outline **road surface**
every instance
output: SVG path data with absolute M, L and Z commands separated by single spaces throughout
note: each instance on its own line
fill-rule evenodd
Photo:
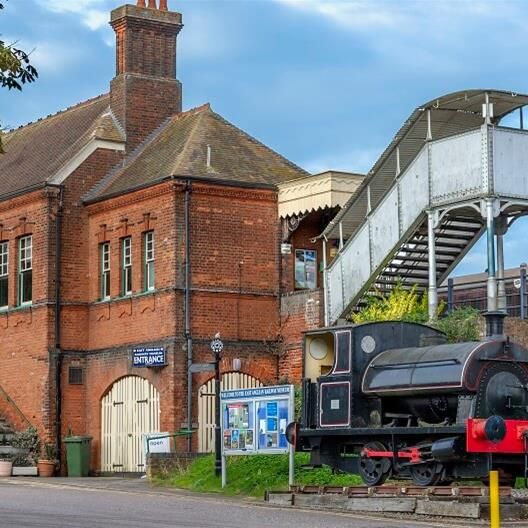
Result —
M 377 517 L 274 508 L 262 504 L 243 502 L 238 500 L 161 490 L 149 487 L 147 483 L 136 483 L 128 485 L 119 485 L 118 481 L 104 481 L 97 478 L 98 484 L 89 479 L 91 487 L 61 479 L 19 479 L 0 480 L 0 528 L 103 528 L 109 527 L 144 528 L 269 528 L 273 527 L 290 528 L 437 528 L 446 524 L 429 520 L 415 521 Z M 468 527 L 468 522 L 449 522 L 450 528 Z

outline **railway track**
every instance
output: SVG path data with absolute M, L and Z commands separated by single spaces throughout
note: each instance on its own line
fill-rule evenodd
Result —
M 487 487 L 469 486 L 434 486 L 424 487 L 412 485 L 407 486 L 403 485 L 387 485 L 370 487 L 366 486 L 327 486 L 307 485 L 301 486 L 298 485 L 290 487 L 289 493 L 312 495 L 339 495 L 350 498 L 383 497 L 428 497 L 432 498 L 437 497 L 467 498 L 476 497 L 489 497 L 489 491 Z M 512 497 L 512 487 L 500 487 L 500 497 Z
M 445 518 L 484 519 L 489 518 L 490 504 L 489 489 L 483 486 L 426 486 L 407 485 L 398 483 L 372 487 L 366 486 L 340 486 L 294 485 L 287 491 L 268 491 L 264 497 L 267 502 L 276 506 L 330 511 L 337 512 L 379 514 L 426 517 L 433 519 Z M 528 497 L 521 497 L 509 487 L 500 487 L 501 516 L 505 520 L 513 520 L 528 519 Z

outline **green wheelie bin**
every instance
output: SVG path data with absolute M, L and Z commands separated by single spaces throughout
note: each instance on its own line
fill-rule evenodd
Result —
M 63 439 L 66 446 L 67 469 L 68 477 L 88 477 L 90 466 L 90 459 L 91 443 L 92 437 L 88 436 L 70 436 Z

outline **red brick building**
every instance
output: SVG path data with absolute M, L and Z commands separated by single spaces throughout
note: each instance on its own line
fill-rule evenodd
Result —
M 300 379 L 300 342 L 302 329 L 321 324 L 321 247 L 312 241 L 358 184 L 358 176 L 328 174 L 313 177 L 222 118 L 207 105 L 183 112 L 180 82 L 176 79 L 176 38 L 183 24 L 181 15 L 153 2 L 138 1 L 137 6 L 126 5 L 111 12 L 111 24 L 116 33 L 116 73 L 108 93 L 8 133 L 4 138 L 5 153 L 0 159 L 0 411 L 17 429 L 33 423 L 46 441 L 54 442 L 69 432 L 92 435 L 92 468 L 97 471 L 142 471 L 142 434 L 151 431 L 175 431 L 190 424 L 203 427 L 205 418 L 200 392 L 212 372 L 190 372 L 189 365 L 211 362 L 210 339 L 219 331 L 226 346 L 221 371 L 232 374 L 229 383 L 263 384 Z M 133 356 L 151 348 L 165 355 L 165 365 L 156 368 L 134 367 Z M 314 196 L 313 184 L 325 187 L 328 197 L 307 205 L 301 195 Z M 345 183 L 345 192 L 333 203 L 338 175 Z M 195 436 L 192 449 L 210 449 L 210 445 Z

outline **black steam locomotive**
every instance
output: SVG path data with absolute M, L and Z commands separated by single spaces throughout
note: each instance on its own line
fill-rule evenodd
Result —
M 429 486 L 465 478 L 484 480 L 491 469 L 499 469 L 501 479 L 505 484 L 527 473 L 528 417 L 528 351 L 503 336 L 503 313 L 488 313 L 487 318 L 487 338 L 481 341 L 447 344 L 443 333 L 427 326 L 402 322 L 384 322 L 326 328 L 306 333 L 304 342 L 302 418 L 296 433 L 296 448 L 311 452 L 311 465 L 327 464 L 337 470 L 359 474 L 367 486 L 379 485 L 390 477 L 411 479 L 416 485 Z

